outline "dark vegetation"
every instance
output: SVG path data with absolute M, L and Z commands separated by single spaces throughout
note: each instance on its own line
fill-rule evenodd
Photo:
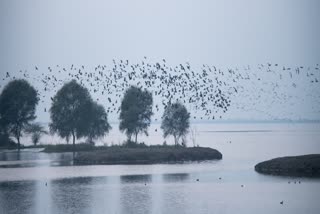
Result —
M 48 133 L 43 126 L 38 123 L 34 123 L 27 126 L 27 127 L 25 131 L 26 133 L 31 134 L 32 142 L 34 145 L 35 146 L 39 143 L 41 136 L 45 134 L 49 134 Z
M 73 151 L 77 152 L 82 151 L 92 151 L 102 149 L 106 149 L 106 147 L 104 146 L 99 147 L 92 144 L 84 143 L 78 143 L 80 144 L 76 144 L 75 146 L 71 144 L 58 144 L 54 145 L 50 144 L 46 145 L 43 145 L 42 148 L 44 148 L 43 152 L 52 153 L 69 152 L 73 152 Z M 34 146 L 33 148 L 35 148 Z
M 140 89 L 139 87 L 132 86 L 125 91 L 125 95 L 121 103 L 120 111 L 121 109 L 119 120 L 120 118 L 120 123 L 119 127 L 120 131 L 125 132 L 130 142 L 133 134 L 135 137 L 135 143 L 137 143 L 137 137 L 139 133 L 143 133 L 149 136 L 147 131 L 149 126 L 150 126 L 152 113 L 152 106 L 153 102 L 152 95 L 149 91 Z
M 92 152 L 79 152 L 75 158 L 74 161 L 75 164 L 83 165 L 96 164 L 142 164 L 165 163 L 173 163 L 189 161 L 217 160 L 222 159 L 222 154 L 218 151 L 214 149 L 210 148 L 204 148 L 198 147 L 188 148 L 180 146 L 143 146 L 134 148 L 126 147 L 122 147 L 116 146 L 114 147 L 109 147 L 104 150 L 100 149 Z
M 9 134 L 3 131 L 3 130 L 4 129 L 0 130 L 0 149 L 13 149 L 17 148 L 17 144 L 11 139 L 10 140 Z
M 0 96 L 0 131 L 2 136 L 5 140 L 0 144 L 7 144 L 12 145 L 11 141 L 8 136 L 14 137 L 17 141 L 18 149 L 20 149 L 20 140 L 23 132 L 28 125 L 36 118 L 35 113 L 36 106 L 39 100 L 37 94 L 36 90 L 25 80 L 13 80 L 6 85 L 3 90 Z
M 189 125 L 190 114 L 184 105 L 178 102 L 177 103 L 169 104 L 166 108 L 162 117 L 163 118 L 161 126 L 162 131 L 163 130 L 165 139 L 168 135 L 172 135 L 174 138 L 175 145 L 179 144 L 180 139 L 182 139 L 182 145 L 185 145 L 185 137 L 189 130 L 190 123 Z
M 292 176 L 297 176 L 316 177 L 320 177 L 320 154 L 312 154 L 308 155 L 297 156 L 287 157 L 283 157 L 277 158 L 259 163 L 255 166 L 255 170 L 260 173 L 267 174 L 275 175 Z
M 79 84 L 74 80 L 65 84 L 57 93 L 54 97 L 52 105 L 50 109 L 50 118 L 51 116 L 50 131 L 53 133 L 57 133 L 60 137 L 65 138 L 68 142 L 71 136 L 73 144 L 74 146 L 76 138 L 88 137 L 91 142 L 92 139 L 104 136 L 111 128 L 107 120 L 107 115 L 103 107 L 94 102 L 91 97 L 88 90 L 84 87 Z

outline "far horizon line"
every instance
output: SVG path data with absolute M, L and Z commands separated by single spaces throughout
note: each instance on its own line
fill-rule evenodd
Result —
M 303 119 L 295 120 L 285 119 L 267 120 L 254 120 L 236 119 L 232 119 L 228 120 L 190 120 L 190 123 L 194 123 L 198 124 L 203 123 L 320 123 L 320 119 L 310 120 L 312 119 Z M 119 121 L 111 121 L 108 123 L 113 124 L 119 124 Z M 160 121 L 152 121 L 151 124 L 159 124 L 162 122 Z M 36 121 L 42 124 L 48 124 L 51 122 L 42 122 Z

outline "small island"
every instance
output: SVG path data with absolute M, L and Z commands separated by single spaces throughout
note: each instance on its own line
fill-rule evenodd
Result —
M 296 156 L 286 157 L 282 157 L 273 159 L 259 163 L 255 167 L 255 171 L 263 174 L 278 175 L 286 176 L 309 177 L 320 177 L 320 154 L 312 154 L 308 155 Z
M 76 152 L 72 162 L 76 165 L 96 165 L 129 164 L 148 164 L 171 163 L 180 163 L 192 161 L 222 160 L 222 154 L 216 149 L 205 147 L 190 147 L 167 145 L 152 145 L 148 146 L 143 143 L 127 145 L 129 144 L 106 146 L 95 146 L 91 144 L 81 143 L 74 146 L 69 144 L 47 145 L 44 146 L 42 152 L 49 153 L 55 153 Z
M 148 164 L 171 163 L 179 163 L 191 161 L 222 160 L 222 154 L 218 151 L 214 149 L 210 148 L 200 147 L 185 147 L 163 146 L 149 146 L 134 148 L 125 147 L 119 146 L 109 147 L 105 148 L 93 149 L 90 151 L 78 151 L 74 159 L 74 165 L 90 165 L 103 164 L 107 165 L 116 164 Z

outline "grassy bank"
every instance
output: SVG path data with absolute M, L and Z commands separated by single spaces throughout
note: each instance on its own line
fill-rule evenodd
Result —
M 70 152 L 76 151 L 74 152 L 88 151 L 92 151 L 100 149 L 105 149 L 108 147 L 100 146 L 102 147 L 97 147 L 93 145 L 89 144 L 85 144 L 84 143 L 80 144 L 76 144 L 74 147 L 72 144 L 64 144 L 48 145 L 44 145 L 44 149 L 43 152 L 50 153 Z
M 309 155 L 297 156 L 287 157 L 283 157 L 277 158 L 259 163 L 255 166 L 255 170 L 260 173 L 267 174 L 277 175 L 292 176 L 297 176 L 316 177 L 320 177 L 320 154 L 313 154 Z
M 74 163 L 79 165 L 102 164 L 142 164 L 165 163 L 172 163 L 188 161 L 200 161 L 209 160 L 222 159 L 222 154 L 218 151 L 214 149 L 208 148 L 198 147 L 190 148 L 167 146 L 153 146 L 149 147 L 132 148 L 120 147 L 108 147 L 107 149 L 103 149 L 87 152 L 78 152 L 75 158 Z
M 97 146 L 81 143 L 74 146 L 70 144 L 42 145 L 32 146 L 24 146 L 23 149 L 30 148 L 43 148 L 42 152 L 53 153 L 76 152 L 74 163 L 79 165 L 102 164 L 142 164 L 165 163 L 174 163 L 188 161 L 194 161 L 217 160 L 222 159 L 222 154 L 218 151 L 212 148 L 196 147 L 191 147 L 189 148 L 181 146 L 163 145 L 156 145 L 148 146 L 142 143 L 138 144 L 129 144 L 109 146 Z

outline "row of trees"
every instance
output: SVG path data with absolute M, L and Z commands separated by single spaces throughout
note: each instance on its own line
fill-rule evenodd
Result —
M 106 112 L 103 106 L 95 102 L 91 97 L 88 90 L 73 80 L 64 85 L 55 95 L 50 110 L 51 123 L 49 125 L 51 133 L 55 133 L 69 142 L 71 137 L 74 146 L 77 138 L 86 137 L 91 143 L 95 139 L 102 137 L 110 131 L 111 127 L 108 121 Z M 42 126 L 31 122 L 36 118 L 35 112 L 39 99 L 36 90 L 25 80 L 13 80 L 5 86 L 0 96 L 0 140 L 7 137 L 8 142 L 10 136 L 15 138 L 20 149 L 20 139 L 23 133 L 33 133 L 32 138 L 33 142 L 38 142 L 42 133 L 46 133 Z M 132 142 L 133 136 L 136 144 L 139 133 L 148 135 L 148 128 L 151 122 L 153 100 L 151 92 L 132 86 L 125 91 L 120 108 L 120 122 L 119 129 L 126 134 L 128 138 L 128 142 Z M 176 145 L 184 141 L 184 137 L 188 132 L 190 115 L 184 105 L 179 102 L 168 104 L 164 112 L 161 126 L 165 137 L 172 135 Z

